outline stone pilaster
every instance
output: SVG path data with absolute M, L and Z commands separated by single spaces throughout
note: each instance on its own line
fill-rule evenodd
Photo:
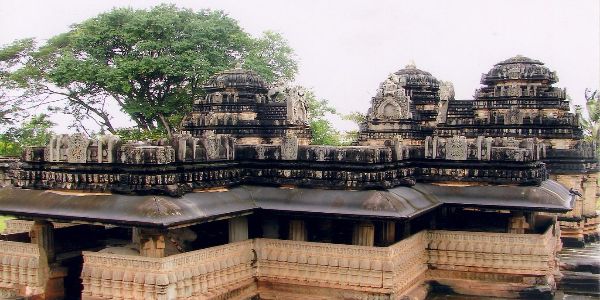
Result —
M 402 238 L 405 239 L 409 237 L 410 237 L 411 233 L 411 225 L 409 221 L 406 221 L 403 225 L 402 234 Z
M 300 241 L 306 241 L 307 239 L 307 232 L 306 225 L 304 220 L 290 220 L 289 225 L 289 240 Z
M 248 221 L 246 216 L 240 216 L 242 217 L 237 217 L 229 219 L 229 242 L 232 243 L 247 240 L 248 238 Z
M 139 237 L 140 245 L 140 254 L 141 256 L 158 258 L 165 257 L 165 246 L 166 236 L 165 232 L 157 230 L 146 229 L 140 228 L 138 233 Z
M 396 222 L 394 221 L 384 221 L 381 227 L 381 230 L 379 234 L 379 238 L 382 244 L 382 246 L 387 246 L 392 244 L 395 242 L 396 234 Z
M 354 227 L 353 238 L 353 242 L 352 240 L 353 245 L 368 246 L 374 246 L 374 226 L 372 222 L 366 221 L 355 223 Z
M 31 243 L 38 245 L 39 248 L 43 249 L 47 256 L 49 263 L 53 262 L 55 258 L 54 235 L 54 227 L 52 223 L 47 221 L 35 221 L 31 228 L 29 235 L 31 239 Z

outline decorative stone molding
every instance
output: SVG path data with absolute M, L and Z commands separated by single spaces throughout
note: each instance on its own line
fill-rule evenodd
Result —
M 5 221 L 6 226 L 4 232 L 1 234 L 12 234 L 29 232 L 31 229 L 34 223 L 33 221 L 24 220 L 16 219 L 10 219 Z M 77 225 L 78 224 L 66 223 L 62 223 L 52 222 L 55 229 L 68 227 Z

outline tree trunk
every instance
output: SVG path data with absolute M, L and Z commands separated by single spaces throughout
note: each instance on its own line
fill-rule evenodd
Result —
M 158 115 L 162 124 L 166 130 L 167 132 L 168 137 L 171 138 L 172 136 L 172 130 L 168 121 L 165 116 L 161 113 L 158 114 Z

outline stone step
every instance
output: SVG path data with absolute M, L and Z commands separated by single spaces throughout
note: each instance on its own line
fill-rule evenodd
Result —
M 562 271 L 563 276 L 558 284 L 558 288 L 566 293 L 575 294 L 582 294 L 587 295 L 600 296 L 600 274 L 593 274 L 588 272 L 584 272 Z

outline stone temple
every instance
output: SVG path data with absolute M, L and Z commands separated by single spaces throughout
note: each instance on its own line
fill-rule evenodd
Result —
M 256 73 L 237 68 L 214 75 L 205 85 L 206 96 L 196 101 L 193 112 L 181 122 L 182 132 L 169 139 L 125 143 L 110 134 L 93 140 L 80 134 L 54 136 L 46 147 L 28 147 L 20 160 L 0 159 L 0 214 L 13 216 L 0 243 L 0 298 L 18 299 L 424 299 L 430 291 L 445 290 L 464 295 L 544 299 L 552 296 L 560 278 L 557 254 L 563 244 L 579 246 L 598 238 L 596 145 L 584 140 L 578 116 L 570 112 L 565 90 L 553 86 L 558 76 L 537 60 L 517 56 L 498 63 L 483 75 L 474 100 L 455 100 L 452 84 L 410 65 L 390 75 L 377 90 L 355 146 L 341 147 L 311 145 L 304 91 L 298 88 L 268 87 Z

